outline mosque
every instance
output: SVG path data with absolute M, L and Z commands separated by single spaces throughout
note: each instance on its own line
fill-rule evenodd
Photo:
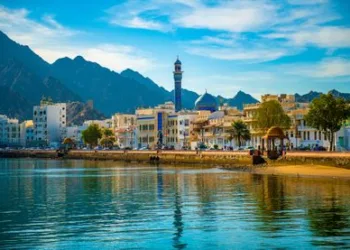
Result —
M 199 96 L 197 100 L 195 102 L 195 110 L 200 111 L 207 111 L 214 112 L 218 110 L 218 103 L 215 97 L 205 91 L 205 93 L 203 95 Z
M 174 73 L 174 90 L 175 88 L 174 94 L 175 112 L 179 112 L 182 108 L 182 75 L 183 73 L 182 68 L 182 64 L 178 56 L 177 59 L 174 64 L 175 69 L 174 70 L 173 75 Z M 214 112 L 218 110 L 218 103 L 215 97 L 205 91 L 204 95 L 199 96 L 197 100 L 195 102 L 195 110 L 198 111 L 207 111 Z

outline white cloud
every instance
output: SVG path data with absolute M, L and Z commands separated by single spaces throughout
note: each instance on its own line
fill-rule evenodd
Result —
M 288 0 L 288 3 L 294 5 L 311 5 L 324 4 L 328 2 L 328 0 Z
M 155 30 L 159 31 L 166 32 L 171 30 L 171 26 L 159 20 L 160 17 L 168 15 L 165 13 L 161 13 L 159 7 L 156 3 L 158 1 L 152 2 L 146 2 L 138 0 L 131 1 L 127 1 L 121 4 L 113 6 L 106 11 L 108 15 L 107 20 L 112 25 L 121 26 L 129 28 L 145 29 L 150 30 Z
M 288 74 L 310 77 L 315 78 L 330 78 L 343 77 L 350 76 L 350 60 L 345 58 L 336 57 L 334 58 L 327 58 L 317 63 L 311 64 L 299 64 L 285 65 L 280 68 Z
M 286 35 L 286 37 L 297 45 L 303 46 L 304 45 L 315 45 L 319 47 L 328 48 L 341 48 L 350 47 L 350 28 L 340 27 L 319 27 L 318 29 L 302 31 Z
M 199 47 L 189 47 L 186 51 L 191 54 L 208 57 L 218 59 L 239 61 L 254 62 L 254 63 L 274 60 L 287 55 L 291 53 L 291 52 L 285 49 L 254 49 L 250 50 L 230 48 L 221 48 Z
M 25 9 L 20 9 L 14 10 L 5 8 L 0 5 L 0 29 L 11 36 L 15 40 L 25 44 L 36 45 L 44 45 L 48 42 L 55 42 L 57 38 L 61 40 L 64 39 L 69 38 L 77 34 L 78 31 L 63 27 L 54 20 L 52 16 L 44 16 L 43 23 L 36 22 L 28 18 L 29 11 Z M 39 42 L 44 41 L 44 44 Z
M 53 16 L 48 15 L 42 16 L 42 22 L 35 21 L 29 18 L 29 11 L 22 9 L 13 10 L 0 6 L 0 29 L 4 32 L 12 39 L 22 44 L 28 45 L 38 54 L 44 59 L 51 63 L 58 59 L 66 56 L 73 58 L 78 55 L 80 55 L 91 61 L 93 61 L 111 69 L 118 71 L 128 68 L 133 68 L 143 72 L 148 70 L 155 65 L 151 57 L 134 47 L 117 44 L 87 44 L 84 38 L 88 33 L 76 30 L 65 27 L 55 20 Z
M 262 0 L 261 2 L 245 0 L 247 1 L 223 1 L 222 3 L 215 6 L 207 6 L 203 5 L 199 7 L 191 9 L 191 10 L 185 13 L 181 13 L 173 17 L 173 23 L 174 23 L 182 27 L 193 28 L 204 28 L 212 30 L 220 30 L 233 32 L 252 31 L 261 29 L 270 24 L 276 13 L 275 14 L 276 9 L 274 5 L 265 3 Z
M 260 37 L 254 39 L 246 36 L 235 34 L 221 34 L 214 37 L 206 36 L 199 40 L 192 41 L 186 48 L 186 52 L 191 54 L 224 60 L 237 61 L 241 61 L 247 63 L 257 63 L 275 60 L 282 57 L 299 53 L 301 49 L 292 47 L 280 42 Z
M 192 54 L 206 56 L 223 60 L 237 60 L 259 62 L 269 61 L 300 52 L 306 47 L 310 46 L 333 49 L 350 47 L 350 27 L 330 26 L 330 22 L 343 18 L 335 13 L 328 0 L 289 0 L 285 1 L 263 0 L 258 1 L 250 0 L 215 1 L 195 0 L 190 1 L 180 0 L 173 1 L 159 0 L 151 0 L 146 2 L 138 0 L 128 0 L 122 4 L 116 5 L 108 10 L 110 23 L 121 26 L 155 30 L 165 32 L 172 31 L 177 28 L 204 29 L 212 31 L 218 31 L 226 34 L 206 36 L 189 42 L 183 42 L 186 51 Z M 238 41 L 235 36 L 248 35 L 254 42 L 248 46 Z

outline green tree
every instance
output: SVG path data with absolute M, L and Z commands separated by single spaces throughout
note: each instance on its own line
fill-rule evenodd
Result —
M 251 137 L 250 132 L 247 126 L 242 120 L 239 120 L 232 123 L 232 127 L 230 131 L 229 130 L 230 136 L 230 140 L 231 140 L 235 139 L 238 143 L 238 146 L 241 147 L 243 141 L 251 140 L 250 139 Z
M 82 131 L 82 137 L 85 143 L 90 145 L 95 146 L 98 144 L 98 140 L 102 137 L 102 132 L 98 125 L 96 124 L 91 124 L 86 130 Z
M 278 101 L 272 100 L 270 101 L 262 102 L 254 115 L 254 120 L 255 120 L 254 124 L 253 124 L 256 130 L 262 134 L 266 133 L 268 129 L 274 126 L 281 127 L 279 128 L 285 129 L 289 129 L 291 125 L 291 120 L 287 114 L 286 114 L 281 105 Z
M 310 109 L 308 113 L 305 117 L 305 120 L 308 125 L 330 135 L 330 146 L 329 150 L 332 151 L 334 150 L 334 134 L 339 131 L 341 127 L 346 120 L 350 115 L 350 110 L 349 106 L 343 98 L 336 98 L 330 93 L 326 94 L 322 94 L 319 98 L 315 98 L 310 105 Z
M 105 137 L 101 139 L 100 142 L 101 145 L 104 145 L 104 147 L 112 147 L 115 141 L 115 138 L 113 137 Z
M 105 137 L 105 138 L 113 136 L 113 131 L 110 129 L 107 128 L 103 129 L 103 137 Z

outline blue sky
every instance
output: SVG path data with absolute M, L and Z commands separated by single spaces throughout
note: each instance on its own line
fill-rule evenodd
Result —
M 0 29 L 17 42 L 28 45 L 38 54 L 50 63 L 61 57 L 67 56 L 72 58 L 79 55 L 118 72 L 128 68 L 141 72 L 169 90 L 173 89 L 173 64 L 178 54 L 184 65 L 183 87 L 201 93 L 206 89 L 213 94 L 232 98 L 239 89 L 258 98 L 265 93 L 305 93 L 311 90 L 324 92 L 333 89 L 350 93 L 350 0 L 235 0 L 225 1 L 203 0 L 174 0 L 80 1 L 52 1 L 36 0 L 26 1 L 0 0 Z

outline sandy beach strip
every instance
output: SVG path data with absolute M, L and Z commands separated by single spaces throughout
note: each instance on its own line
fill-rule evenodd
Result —
M 301 177 L 305 176 L 312 177 L 323 177 L 346 178 L 350 178 L 350 170 L 348 169 L 339 168 L 319 165 L 291 165 L 287 166 L 278 166 L 274 167 L 270 166 L 266 167 L 255 168 L 252 172 L 257 174 L 280 175 L 284 175 Z

